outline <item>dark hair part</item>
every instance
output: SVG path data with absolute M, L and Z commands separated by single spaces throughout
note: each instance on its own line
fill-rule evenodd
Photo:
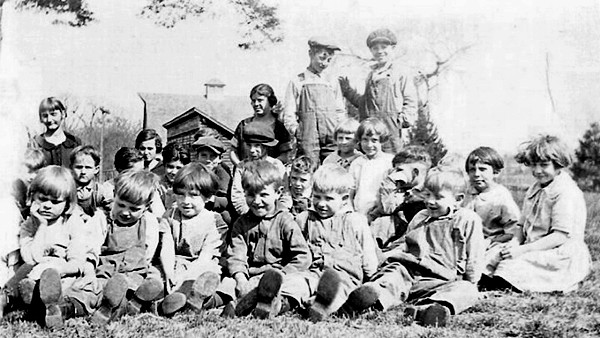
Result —
M 254 161 L 250 161 L 244 164 L 242 168 L 242 186 L 245 191 L 252 194 L 257 193 L 264 189 L 267 186 L 272 184 L 274 189 L 277 189 L 283 186 L 283 173 L 273 164 L 265 160 L 256 160 Z
M 72 167 L 74 163 L 78 156 L 83 155 L 87 155 L 92 157 L 96 166 L 99 166 L 101 158 L 101 156 L 99 153 L 93 146 L 89 145 L 83 145 L 77 147 L 71 151 L 69 159 L 70 159 L 70 166 Z
M 126 147 L 121 147 L 115 154 L 114 161 L 114 165 L 115 169 L 119 172 L 132 168 L 134 163 L 143 161 L 143 157 L 140 151 L 136 148 Z
M 567 145 L 562 140 L 555 136 L 549 135 L 541 135 L 527 142 L 526 142 L 521 145 L 522 149 L 517 154 L 515 158 L 517 162 L 529 166 L 535 163 L 550 161 L 558 168 L 564 168 L 569 167 L 572 163 L 571 153 Z
M 183 148 L 180 144 L 176 143 L 170 143 L 165 146 L 162 153 L 163 157 L 163 163 L 167 164 L 167 163 L 171 162 L 180 161 L 184 165 L 191 163 L 189 152 Z
M 426 148 L 422 146 L 418 145 L 411 145 L 403 148 L 393 157 L 392 161 L 392 165 L 395 166 L 399 164 L 420 162 L 424 163 L 429 168 L 432 164 L 432 160 L 430 155 Z
M 267 97 L 268 102 L 271 108 L 272 108 L 276 105 L 278 101 L 277 97 L 276 97 L 273 89 L 270 85 L 262 83 L 257 85 L 252 88 L 250 94 L 250 98 L 256 94 L 261 95 Z
M 502 158 L 498 152 L 494 149 L 490 147 L 485 146 L 481 146 L 472 151 L 468 156 L 465 163 L 465 171 L 468 172 L 470 165 L 475 165 L 479 162 L 483 164 L 490 165 L 496 174 L 500 172 L 504 167 L 504 162 Z
M 67 114 L 66 108 L 61 101 L 54 97 L 49 97 L 42 100 L 39 106 L 39 112 L 40 116 L 43 112 L 47 112 L 57 110 L 61 111 L 64 115 L 66 118 Z
M 316 168 L 317 167 L 312 159 L 307 156 L 303 155 L 302 156 L 295 158 L 291 163 L 290 173 L 308 174 L 312 174 L 315 172 Z
M 140 146 L 142 142 L 154 139 L 156 144 L 156 152 L 157 154 L 162 153 L 162 140 L 158 133 L 153 129 L 143 129 L 137 136 L 135 142 L 135 148 L 139 149 Z
M 177 194 L 181 194 L 185 191 L 197 191 L 206 197 L 210 197 L 216 194 L 219 188 L 218 177 L 203 165 L 199 163 L 191 163 L 186 165 L 180 170 L 177 173 L 174 178 L 173 185 L 173 192 Z

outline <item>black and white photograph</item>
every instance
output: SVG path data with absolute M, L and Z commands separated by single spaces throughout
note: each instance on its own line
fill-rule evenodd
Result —
M 0 315 L 0 337 L 600 337 L 600 1 L 592 0 L 557 1 L 395 0 L 0 0 L 0 186 Z

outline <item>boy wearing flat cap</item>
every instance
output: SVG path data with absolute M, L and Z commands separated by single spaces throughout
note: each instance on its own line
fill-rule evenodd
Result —
M 347 117 L 347 113 L 339 82 L 325 72 L 331 61 L 336 51 L 340 49 L 337 45 L 326 38 L 320 37 L 313 37 L 308 41 L 310 62 L 306 70 L 299 74 L 291 80 L 287 88 L 283 111 L 280 117 L 289 132 L 297 137 L 297 156 L 306 155 L 315 163 L 319 164 L 328 155 L 336 150 L 333 133 L 336 126 Z
M 402 148 L 404 135 L 401 129 L 410 127 L 416 119 L 417 111 L 417 97 L 413 77 L 408 75 L 399 65 L 394 63 L 392 59 L 397 41 L 396 35 L 390 30 L 385 28 L 373 31 L 367 38 L 367 44 L 373 56 L 374 63 L 366 81 L 364 94 L 359 94 L 355 89 L 351 87 L 346 77 L 341 77 L 340 82 L 344 95 L 351 103 L 359 109 L 359 116 L 361 121 L 370 117 L 377 117 L 384 122 L 391 133 L 391 137 L 382 147 L 383 151 L 395 154 Z
M 287 180 L 286 169 L 282 162 L 278 159 L 268 156 L 268 152 L 269 148 L 277 146 L 278 142 L 275 138 L 273 129 L 265 127 L 262 123 L 256 122 L 249 122 L 244 128 L 242 137 L 245 144 L 246 144 L 248 157 L 237 165 L 234 170 L 231 187 L 230 201 L 237 215 L 242 215 L 248 212 L 249 208 L 242 185 L 242 177 L 244 169 L 247 163 L 260 160 L 265 160 L 274 165 Z M 287 204 L 291 205 L 291 197 L 290 200 Z M 286 194 L 289 196 L 289 192 Z
M 204 165 L 218 177 L 219 181 L 219 186 L 217 196 L 225 196 L 231 179 L 231 170 L 226 164 L 222 162 L 223 158 L 222 155 L 226 150 L 227 148 L 224 143 L 215 137 L 207 136 L 200 136 L 192 145 L 193 149 L 195 149 L 197 153 L 198 162 Z

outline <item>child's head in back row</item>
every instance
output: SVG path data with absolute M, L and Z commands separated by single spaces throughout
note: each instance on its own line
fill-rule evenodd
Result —
M 148 171 L 134 170 L 125 170 L 116 177 L 114 190 L 115 196 L 111 214 L 114 221 L 122 225 L 131 225 L 138 221 L 149 207 L 158 184 L 158 177 L 154 174 Z
M 348 205 L 350 197 L 350 193 L 354 186 L 353 176 L 342 167 L 336 164 L 324 164 L 313 174 L 313 205 L 318 216 L 323 219 L 331 217 L 343 209 Z
M 140 170 L 144 169 L 144 159 L 142 154 L 139 149 L 128 147 L 122 147 L 115 153 L 114 164 L 116 171 L 120 173 L 125 170 L 129 169 L 133 169 Z
M 70 171 L 66 168 L 60 166 L 52 165 L 40 169 L 35 177 L 32 181 L 28 193 L 28 197 L 31 202 L 31 214 L 43 219 L 50 225 L 54 224 L 62 216 L 71 214 L 77 204 L 76 184 Z
M 165 166 L 165 174 L 164 178 L 168 184 L 172 184 L 175 177 L 179 170 L 180 170 L 186 165 L 190 163 L 190 157 L 188 152 L 182 146 L 177 143 L 169 143 L 164 149 L 162 153 L 163 157 L 163 162 Z
M 300 156 L 292 161 L 290 170 L 289 181 L 289 186 L 292 197 L 303 196 L 307 194 L 307 192 L 311 190 L 312 180 L 312 176 L 315 170 L 316 165 L 314 163 L 309 157 L 305 156 Z
M 343 157 L 346 156 L 352 156 L 355 152 L 356 144 L 355 135 L 357 131 L 359 126 L 359 122 L 354 119 L 349 118 L 343 121 L 337 126 L 334 132 L 334 139 L 336 143 L 338 150 L 338 154 Z
M 100 154 L 92 145 L 85 145 L 75 148 L 70 155 L 70 167 L 73 173 L 74 178 L 78 186 L 83 187 L 87 186 L 93 182 L 100 169 Z
M 430 170 L 425 181 L 424 188 L 422 196 L 426 206 L 430 213 L 430 217 L 435 218 L 446 216 L 459 207 L 465 196 L 467 185 L 466 179 L 462 169 L 450 167 L 437 167 Z
M 480 193 L 489 191 L 491 189 L 498 183 L 494 182 L 504 167 L 504 161 L 497 151 L 492 148 L 483 146 L 475 149 L 468 156 L 465 163 L 465 169 L 468 175 L 470 185 Z
M 283 174 L 275 165 L 265 160 L 258 160 L 245 163 L 242 172 L 242 186 L 245 193 L 245 197 L 251 213 L 261 218 L 272 216 L 276 213 L 277 208 L 276 203 L 283 191 Z
M 361 122 L 356 132 L 355 139 L 359 146 L 359 150 L 365 154 L 370 160 L 378 156 L 382 151 L 382 144 L 388 141 L 390 133 L 385 124 L 379 118 L 367 118 Z
M 540 185 L 544 186 L 550 184 L 559 173 L 565 168 L 569 167 L 572 162 L 571 152 L 565 143 L 556 136 L 546 135 L 542 135 L 524 144 L 524 148 L 515 156 L 516 161 L 532 169 L 532 174 Z
M 177 207 L 183 216 L 188 219 L 196 216 L 205 208 L 205 204 L 209 198 L 216 194 L 218 187 L 218 178 L 202 164 L 196 163 L 191 163 L 186 165 L 175 175 L 173 183 L 173 190 L 177 203 Z

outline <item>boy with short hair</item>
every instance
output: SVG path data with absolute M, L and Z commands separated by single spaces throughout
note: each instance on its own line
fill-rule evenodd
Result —
M 308 246 L 292 215 L 284 208 L 278 207 L 277 202 L 283 191 L 284 178 L 280 169 L 272 163 L 266 160 L 258 160 L 247 164 L 242 176 L 242 182 L 249 208 L 249 212 L 241 216 L 235 223 L 231 232 L 231 242 L 227 250 L 227 263 L 230 274 L 236 280 L 236 293 L 242 297 L 235 311 L 237 315 L 246 315 L 256 306 L 255 316 L 263 318 L 268 317 L 273 313 L 269 296 L 274 288 L 279 289 L 287 274 L 304 270 L 309 266 L 311 257 Z M 258 286 L 258 290 L 249 292 Z
M 359 122 L 352 118 L 350 118 L 341 122 L 336 128 L 334 132 L 334 139 L 338 150 L 330 154 L 323 160 L 323 164 L 330 163 L 336 163 L 346 169 L 349 169 L 351 163 L 361 155 L 361 154 L 356 148 L 355 134 L 359 126 Z
M 351 210 L 350 201 L 350 192 L 353 187 L 353 177 L 343 168 L 336 164 L 324 164 L 313 175 L 313 199 L 314 209 L 306 211 L 297 216 L 296 221 L 308 243 L 313 259 L 308 271 L 294 273 L 282 287 L 282 292 L 275 295 L 272 301 L 275 314 L 300 306 L 309 306 L 309 318 L 314 321 L 322 321 L 340 308 L 347 298 L 349 293 L 376 272 L 378 262 L 375 244 L 364 216 Z M 275 296 L 280 297 L 281 301 L 277 301 Z
M 289 189 L 292 201 L 291 213 L 295 216 L 312 207 L 312 176 L 315 170 L 315 165 L 309 157 L 305 156 L 300 156 L 292 161 L 290 169 L 289 180 Z
M 370 32 L 366 42 L 373 56 L 375 62 L 366 80 L 365 91 L 362 95 L 350 87 L 348 79 L 344 77 L 340 78 L 340 84 L 346 98 L 355 106 L 359 108 L 359 115 L 361 121 L 369 117 L 378 117 L 385 123 L 392 135 L 383 147 L 384 152 L 397 153 L 402 147 L 407 134 L 401 130 L 410 127 L 416 119 L 417 111 L 417 101 L 416 88 L 412 77 L 407 74 L 393 59 L 394 50 L 397 43 L 397 37 L 391 30 L 384 28 Z
M 297 137 L 297 156 L 306 155 L 315 163 L 319 163 L 331 153 L 335 151 L 335 146 L 333 134 L 335 128 L 341 120 L 347 117 L 346 109 L 339 83 L 336 79 L 331 77 L 324 71 L 329 65 L 336 51 L 341 49 L 335 44 L 325 37 L 314 37 L 308 40 L 310 62 L 306 70 L 291 80 L 287 88 L 284 103 L 284 108 L 280 118 L 291 134 Z
M 377 205 L 369 212 L 368 217 L 371 222 L 371 227 L 380 248 L 385 248 L 387 244 L 400 237 L 405 233 L 407 226 L 415 215 L 420 211 L 426 208 L 423 200 L 419 193 L 423 188 L 427 172 L 431 166 L 431 157 L 425 148 L 421 146 L 407 146 L 399 151 L 392 160 L 392 168 L 382 182 L 379 191 L 379 200 Z
M 459 207 L 466 192 L 467 185 L 463 172 L 451 168 L 431 169 L 426 179 L 423 194 L 427 208 L 418 213 L 412 220 L 404 237 L 404 245 L 397 248 L 377 273 L 366 283 L 351 294 L 344 307 L 349 314 L 358 313 L 368 309 L 384 310 L 404 302 L 408 302 L 412 305 L 406 309 L 405 313 L 426 326 L 445 326 L 451 314 L 458 314 L 473 305 L 478 298 L 477 283 L 481 275 L 484 246 L 481 219 L 473 211 Z
M 110 211 L 111 205 L 113 198 L 113 192 L 110 186 L 97 182 L 96 176 L 100 169 L 100 155 L 96 149 L 90 145 L 79 146 L 72 151 L 70 155 L 70 167 L 77 186 L 77 198 L 78 204 L 86 215 L 90 217 L 94 215 L 97 209 L 102 210 L 107 215 Z
M 145 171 L 128 170 L 121 173 L 115 180 L 115 197 L 111 213 L 109 218 L 95 218 L 100 221 L 96 228 L 97 234 L 93 237 L 100 239 L 97 244 L 98 263 L 96 270 L 97 281 L 94 292 L 87 292 L 86 307 L 91 308 L 99 307 L 93 314 L 92 320 L 99 323 L 106 323 L 121 316 L 126 312 L 132 314 L 139 313 L 141 309 L 160 297 L 163 290 L 163 285 L 159 271 L 150 264 L 158 244 L 159 226 L 156 218 L 147 212 L 156 190 L 158 178 L 155 174 Z
M 236 166 L 232 179 L 230 199 L 233 207 L 238 215 L 246 214 L 249 210 L 242 185 L 242 178 L 245 166 L 249 162 L 260 160 L 265 160 L 275 166 L 283 177 L 285 177 L 286 171 L 285 167 L 281 161 L 267 155 L 268 147 L 273 147 L 278 143 L 272 130 L 264 127 L 259 123 L 251 123 L 246 125 L 243 131 L 243 139 L 248 148 L 248 158 L 244 159 L 240 164 Z M 291 201 L 287 201 L 284 203 L 288 208 L 291 204 Z

